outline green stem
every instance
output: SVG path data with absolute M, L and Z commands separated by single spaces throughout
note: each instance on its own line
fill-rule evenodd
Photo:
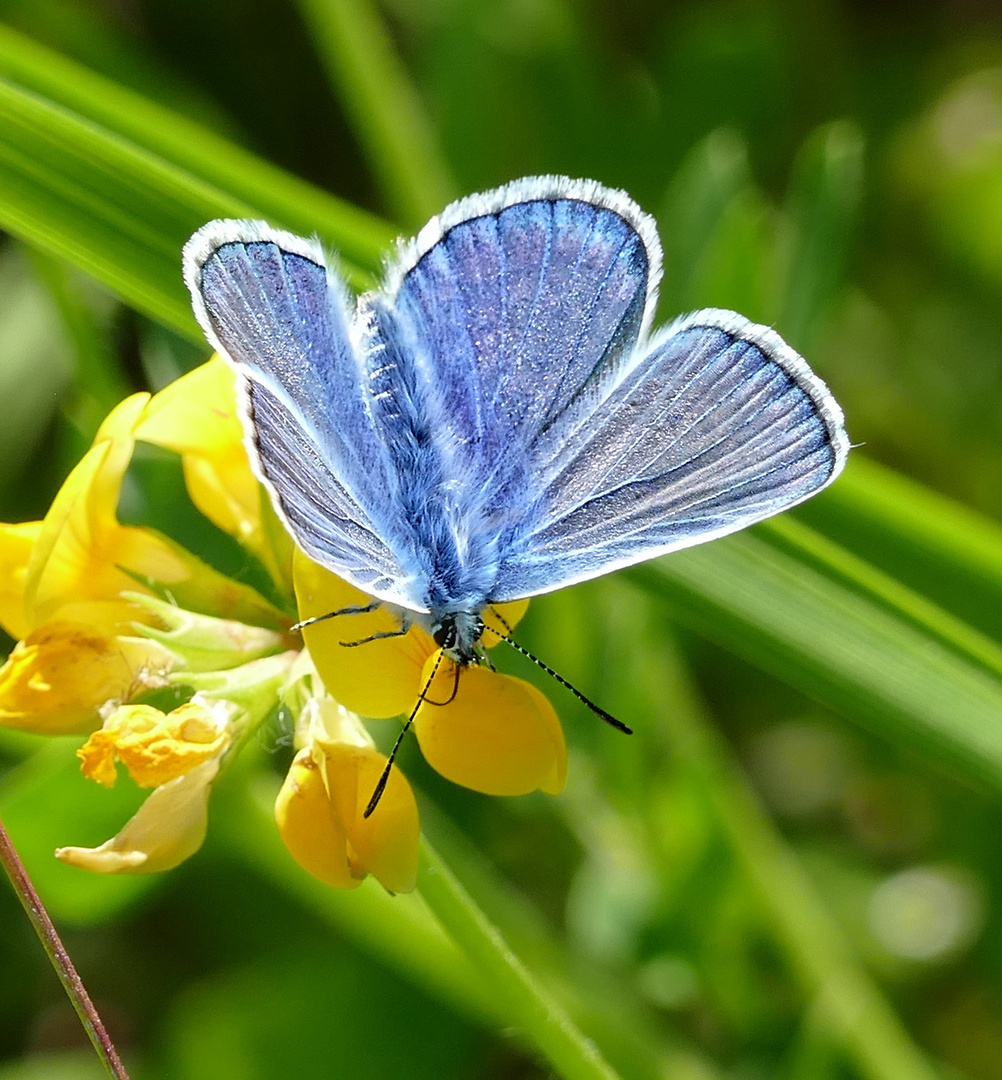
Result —
M 356 134 L 390 203 L 404 225 L 420 225 L 455 196 L 456 185 L 443 158 L 433 127 L 373 3 L 368 0 L 299 0 L 302 13 L 312 29 L 316 45 L 334 83 L 339 87 L 344 105 L 355 128 Z
M 129 1080 L 128 1075 L 106 1030 L 55 928 L 34 887 L 6 829 L 0 821 L 0 861 L 85 1030 L 108 1073 L 115 1080 Z
M 426 840 L 423 840 L 418 882 L 419 893 L 445 929 L 504 1003 L 514 1023 L 542 1053 L 563 1080 L 616 1080 L 617 1075 L 603 1058 L 597 1047 L 580 1032 L 557 1002 L 550 996 L 508 946 L 495 926 L 491 923 Z

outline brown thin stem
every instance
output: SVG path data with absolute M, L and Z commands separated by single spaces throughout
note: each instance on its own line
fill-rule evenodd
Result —
M 33 885 L 21 860 L 2 822 L 0 822 L 0 860 L 7 875 L 89 1038 L 110 1076 L 117 1080 L 129 1080 L 128 1075 L 82 981 Z

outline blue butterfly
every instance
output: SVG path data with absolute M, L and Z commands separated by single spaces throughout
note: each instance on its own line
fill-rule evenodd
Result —
M 809 498 L 839 475 L 849 450 L 841 410 L 822 381 L 775 332 L 722 309 L 697 310 L 650 334 L 662 265 L 655 223 L 627 195 L 592 182 L 549 176 L 526 179 L 454 202 L 395 253 L 382 288 L 353 300 L 318 244 L 254 221 L 216 220 L 201 228 L 183 249 L 184 274 L 201 328 L 237 373 L 250 460 L 294 538 L 308 556 L 427 629 L 460 667 L 475 661 L 486 606 L 547 592 L 736 531 Z

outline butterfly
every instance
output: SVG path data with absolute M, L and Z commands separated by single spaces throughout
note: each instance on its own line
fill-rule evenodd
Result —
M 355 300 L 318 243 L 248 220 L 213 220 L 193 235 L 183 250 L 184 275 L 201 329 L 235 370 L 251 465 L 300 548 L 312 559 L 424 627 L 460 668 L 476 661 L 487 606 L 545 593 L 733 532 L 809 498 L 839 475 L 849 450 L 841 411 L 826 386 L 774 331 L 727 310 L 701 309 L 651 333 L 663 258 L 654 221 L 625 194 L 590 181 L 544 175 L 458 200 L 433 219 L 389 261 L 382 287 Z

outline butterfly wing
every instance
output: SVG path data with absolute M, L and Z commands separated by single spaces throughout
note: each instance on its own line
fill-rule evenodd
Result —
M 391 267 L 384 297 L 418 364 L 424 363 L 458 407 L 453 421 L 456 437 L 479 444 L 485 458 L 498 457 L 498 449 L 525 443 L 561 413 L 587 382 L 628 355 L 653 316 L 662 257 L 654 223 L 626 196 L 591 182 L 541 176 L 456 202 L 426 227 Z
M 186 244 L 182 260 L 196 315 L 209 339 L 236 370 L 244 410 L 247 446 L 254 468 L 301 547 L 314 559 L 335 570 L 363 590 L 404 606 L 415 607 L 405 555 L 392 544 L 394 508 L 389 500 L 384 451 L 367 406 L 358 351 L 353 343 L 347 295 L 338 278 L 327 270 L 320 246 L 253 221 L 211 221 Z
M 593 393 L 574 400 L 553 425 L 540 430 L 530 452 L 540 482 L 538 496 L 526 516 L 527 527 L 511 546 L 492 599 L 503 600 L 550 591 L 665 553 L 726 535 L 805 500 L 832 481 L 843 468 L 848 449 L 841 411 L 824 384 L 777 334 L 732 312 L 710 309 L 689 315 L 661 331 L 619 373 L 614 373 Z
M 661 253 L 652 221 L 624 195 L 591 183 L 542 176 L 455 203 L 400 252 L 383 292 L 362 299 L 368 354 L 376 359 L 368 372 L 376 424 L 386 439 L 397 472 L 409 480 L 398 505 L 415 538 L 430 607 L 482 603 L 493 593 L 504 558 L 538 493 L 531 446 L 587 388 L 616 370 L 631 354 L 653 313 Z

